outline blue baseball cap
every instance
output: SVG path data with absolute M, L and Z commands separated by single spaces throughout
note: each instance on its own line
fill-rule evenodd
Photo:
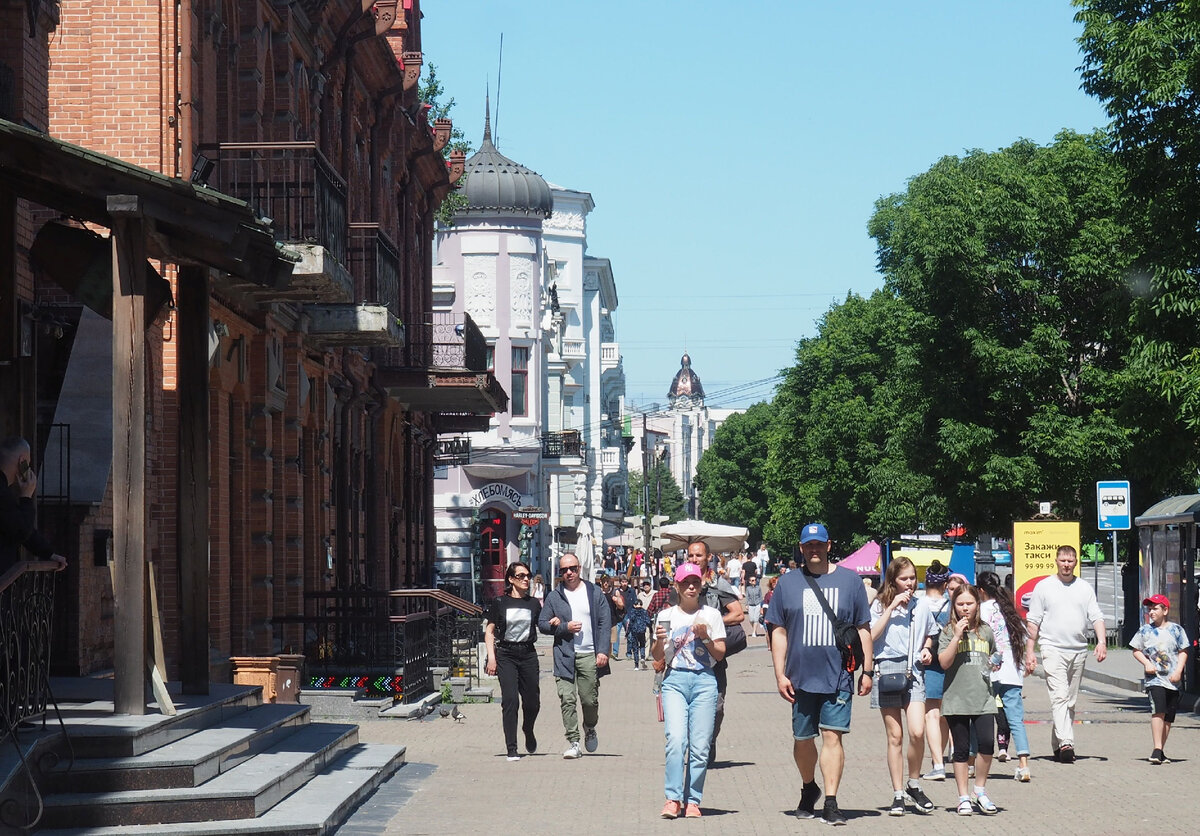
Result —
M 826 542 L 830 539 L 827 531 L 824 525 L 819 523 L 811 523 L 804 526 L 801 533 L 800 542 L 801 545 L 812 541 Z

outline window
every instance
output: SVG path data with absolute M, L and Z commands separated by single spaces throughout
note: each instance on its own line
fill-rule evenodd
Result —
M 528 413 L 528 401 L 527 394 L 529 351 L 529 347 L 512 347 L 512 356 L 511 388 L 510 395 L 511 401 L 510 406 L 512 417 L 525 417 Z

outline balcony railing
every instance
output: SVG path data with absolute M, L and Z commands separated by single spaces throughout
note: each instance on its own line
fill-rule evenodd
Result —
M 581 360 L 586 358 L 586 348 L 584 340 L 564 339 L 562 343 L 562 354 L 563 358 Z
M 345 264 L 347 255 L 347 184 L 313 142 L 288 142 L 284 143 L 222 143 L 200 147 L 205 156 L 215 155 L 216 167 L 211 184 L 217 190 L 247 202 L 257 214 L 273 220 L 277 238 L 283 242 L 316 244 L 328 250 L 338 262 Z
M 541 435 L 542 449 L 542 457 L 549 459 L 558 459 L 566 457 L 583 457 L 583 442 L 580 432 L 576 430 L 558 432 L 546 432 Z
M 432 312 L 427 315 L 426 322 L 416 329 L 409 328 L 407 332 L 408 341 L 405 351 L 407 358 L 405 365 L 411 368 L 437 368 L 460 369 L 477 372 L 487 372 L 487 345 L 484 336 L 469 315 L 449 312 Z
M 355 280 L 355 301 L 385 305 L 393 315 L 399 316 L 400 258 L 398 248 L 376 223 L 350 223 L 349 228 L 348 266 Z

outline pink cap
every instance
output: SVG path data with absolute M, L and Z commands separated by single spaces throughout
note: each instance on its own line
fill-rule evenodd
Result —
M 681 582 L 690 577 L 702 577 L 702 573 L 699 567 L 692 563 L 684 562 L 675 570 L 674 578 L 677 583 Z

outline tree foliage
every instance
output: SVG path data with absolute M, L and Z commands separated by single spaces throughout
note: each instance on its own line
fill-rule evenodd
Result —
M 909 386 L 911 367 L 906 341 L 912 312 L 889 291 L 879 291 L 866 299 L 852 294 L 825 314 L 815 337 L 801 341 L 796 352 L 796 364 L 788 370 L 774 401 L 775 416 L 767 465 L 772 514 L 766 537 L 773 544 L 793 544 L 801 525 L 815 519 L 826 521 L 839 549 L 846 550 L 873 536 L 911 531 L 922 520 L 944 517 L 941 499 L 933 495 L 928 478 L 909 469 L 906 453 L 921 446 L 923 437 L 921 395 Z
M 419 83 L 418 99 L 429 106 L 427 117 L 431 126 L 438 118 L 450 118 L 455 102 L 453 97 L 443 101 L 444 88 L 437 76 L 436 66 L 430 62 L 425 76 Z M 466 196 L 456 189 L 451 189 L 435 216 L 437 222 L 446 227 L 454 226 L 454 214 L 466 206 Z M 452 127 L 450 140 L 442 150 L 443 159 L 448 160 L 452 151 L 460 150 L 469 156 L 473 148 L 460 128 L 457 124 Z
M 699 490 L 701 515 L 707 522 L 748 527 L 751 542 L 756 543 L 762 539 L 770 514 L 766 469 L 769 432 L 773 414 L 773 408 L 765 402 L 752 405 L 745 413 L 732 415 L 723 422 L 716 432 L 709 447 L 698 461 L 696 480 Z
M 1130 216 L 1144 247 L 1141 290 L 1151 303 L 1142 313 L 1133 344 L 1136 361 L 1191 428 L 1200 429 L 1200 257 L 1200 0 L 1166 0 L 1150 3 L 1127 0 L 1074 0 L 1083 29 L 1079 42 L 1085 56 L 1081 70 L 1084 89 L 1103 101 L 1111 122 L 1112 144 L 1129 174 Z
M 1047 148 L 1023 140 L 1001 151 L 943 158 L 927 172 L 911 179 L 907 192 L 881 200 L 870 223 L 886 284 L 914 310 L 911 338 L 918 384 L 927 399 L 927 423 L 936 443 L 925 468 L 954 519 L 976 530 L 994 530 L 1000 522 L 1026 515 L 1034 499 L 1055 497 L 1069 514 L 1079 514 L 1092 492 L 1087 482 L 1096 474 L 1114 471 L 1133 448 L 1137 429 L 1113 414 L 1140 381 L 1127 369 L 1130 309 L 1135 304 L 1127 280 L 1139 252 L 1119 214 L 1124 178 L 1101 133 L 1085 136 L 1065 131 Z
M 906 191 L 879 200 L 870 224 L 886 286 L 866 299 L 852 294 L 822 317 L 816 336 L 802 341 L 772 404 L 729 426 L 701 461 L 704 506 L 748 522 L 757 499 L 750 474 L 766 474 L 766 538 L 775 548 L 793 543 L 800 524 L 816 518 L 827 523 L 839 550 L 848 550 L 868 538 L 963 524 L 972 532 L 1001 532 L 1031 512 L 1036 500 L 1051 500 L 1065 519 L 1095 520 L 1095 481 L 1128 477 L 1137 507 L 1194 487 L 1198 455 L 1194 428 L 1166 400 L 1144 347 L 1158 325 L 1162 300 L 1144 295 L 1139 266 L 1146 256 L 1136 212 L 1129 209 L 1124 168 L 1103 134 L 1063 132 L 1047 147 L 1023 140 L 1001 150 L 945 158 L 910 180 Z M 761 469 L 755 443 L 768 447 Z
M 659 462 L 651 466 L 649 484 L 650 489 L 649 504 L 649 515 L 667 515 L 671 524 L 687 518 L 687 506 L 682 491 L 665 462 Z M 646 513 L 643 502 L 643 486 L 645 482 L 642 471 L 630 471 L 629 476 L 629 505 L 631 515 L 641 515 Z

